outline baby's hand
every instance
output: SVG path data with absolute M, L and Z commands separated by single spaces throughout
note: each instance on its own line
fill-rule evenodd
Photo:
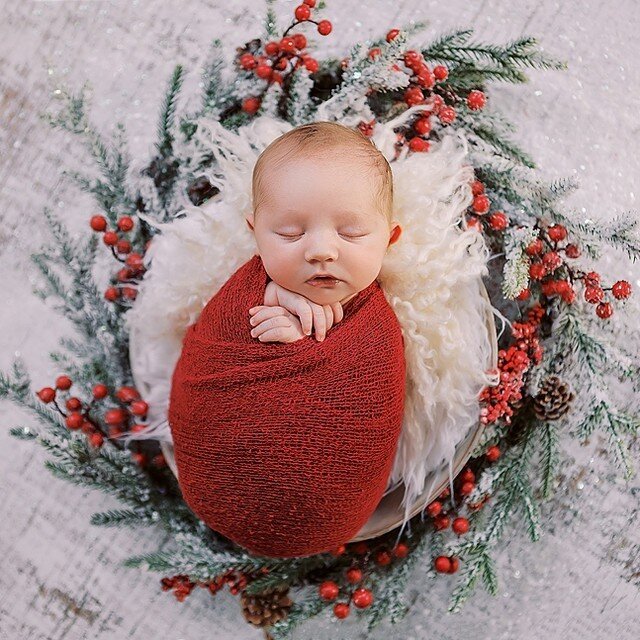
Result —
M 287 343 L 294 342 L 305 337 L 300 323 L 298 319 L 286 309 L 280 306 L 266 306 L 260 305 L 251 309 L 254 313 L 250 319 L 250 324 L 254 327 L 251 331 L 251 337 L 257 337 L 262 342 L 280 342 Z
M 310 335 L 314 327 L 317 341 L 323 341 L 327 333 L 332 326 L 343 319 L 343 310 L 340 302 L 323 305 L 316 304 L 300 294 L 288 290 L 270 280 L 265 290 L 264 305 L 279 305 L 299 317 L 304 335 Z

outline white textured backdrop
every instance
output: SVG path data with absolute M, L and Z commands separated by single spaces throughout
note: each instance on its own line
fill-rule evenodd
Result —
M 6 370 L 18 352 L 26 362 L 37 387 L 48 385 L 58 373 L 46 356 L 72 327 L 33 295 L 28 255 L 42 242 L 42 208 L 47 203 L 63 215 L 72 228 L 85 232 L 92 202 L 61 182 L 60 166 L 85 161 L 77 141 L 49 129 L 37 116 L 53 106 L 51 90 L 64 81 L 76 89 L 88 78 L 94 89 L 93 121 L 107 134 L 117 119 L 126 123 L 134 158 L 151 152 L 160 101 L 173 65 L 182 61 L 192 72 L 185 85 L 187 94 L 198 85 L 197 70 L 213 37 L 222 37 L 229 51 L 262 31 L 263 1 L 219 2 L 215 0 L 102 2 L 3 0 L 0 27 L 0 217 L 0 265 L 3 304 L 0 308 L 0 368 Z M 448 29 L 474 27 L 477 40 L 503 42 L 524 35 L 537 36 L 545 51 L 568 62 L 568 71 L 531 72 L 531 84 L 495 86 L 489 93 L 519 127 L 518 141 L 533 155 L 546 179 L 577 174 L 583 186 L 568 203 L 596 219 L 637 207 L 640 134 L 639 6 L 636 0 L 530 0 L 512 3 L 484 0 L 331 2 L 325 11 L 335 28 L 329 39 L 317 38 L 319 51 L 345 55 L 348 45 L 414 19 L 431 21 L 421 38 L 426 41 Z M 15 640 L 158 638 L 262 638 L 241 617 L 236 599 L 225 590 L 214 598 L 199 588 L 182 604 L 159 589 L 159 576 L 119 567 L 122 558 L 157 547 L 164 539 L 154 530 L 123 531 L 94 528 L 88 523 L 91 513 L 116 506 L 113 499 L 55 480 L 44 468 L 41 448 L 9 437 L 8 427 L 31 423 L 32 417 L 3 402 L 0 435 L 0 638 Z M 587 446 L 568 449 L 556 501 L 544 510 L 545 535 L 532 545 L 521 528 L 511 529 L 497 556 L 500 594 L 494 598 L 479 590 L 459 615 L 445 613 L 452 582 L 448 576 L 411 591 L 412 611 L 397 627 L 380 626 L 369 638 L 517 639 L 636 639 L 640 625 L 640 589 L 639 478 L 627 485 L 615 477 L 598 436 Z M 344 622 L 323 617 L 300 628 L 297 638 L 366 638 L 354 615 Z M 611 255 L 598 268 L 640 286 L 640 272 Z M 287 24 L 297 2 L 277 1 L 281 25 Z M 421 582 L 421 569 L 416 570 L 414 583 Z

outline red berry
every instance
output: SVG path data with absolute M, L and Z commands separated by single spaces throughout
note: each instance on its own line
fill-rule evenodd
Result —
M 517 300 L 525 300 L 529 298 L 531 294 L 531 293 L 529 288 L 524 288 L 516 297 Z
M 66 402 L 66 407 L 68 411 L 79 411 L 82 407 L 82 403 L 80 399 L 76 397 L 70 397 Z
M 551 225 L 547 230 L 547 234 L 551 241 L 558 242 L 564 240 L 567 236 L 567 231 L 564 226 L 559 224 Z
M 407 88 L 404 94 L 404 100 L 409 106 L 413 106 L 422 103 L 424 100 L 424 95 L 419 87 L 414 86 Z
M 140 394 L 134 387 L 128 386 L 123 386 L 116 392 L 116 396 L 121 402 L 128 403 L 140 398 Z
M 420 66 L 424 62 L 421 54 L 414 50 L 409 50 L 405 52 L 403 59 L 406 66 L 414 70 Z
M 490 205 L 490 199 L 485 195 L 481 194 L 473 197 L 472 207 L 474 211 L 478 214 L 482 214 L 486 213 L 489 209 Z
M 352 595 L 352 600 L 355 606 L 362 609 L 370 606 L 373 602 L 373 593 L 369 589 L 363 588 L 359 588 L 354 591 Z
M 596 272 L 592 271 L 587 273 L 584 277 L 585 281 L 585 285 L 594 286 L 599 285 L 600 281 L 600 274 Z
M 488 219 L 490 225 L 493 229 L 501 231 L 507 228 L 509 220 L 507 216 L 501 211 L 497 211 L 490 214 Z
M 386 550 L 381 550 L 376 553 L 375 558 L 375 562 L 380 566 L 385 566 L 391 563 L 392 559 L 391 554 Z
M 107 221 L 105 217 L 101 215 L 93 215 L 90 220 L 90 226 L 94 231 L 99 232 L 105 231 L 107 227 Z
M 118 241 L 118 237 L 116 232 L 112 231 L 106 231 L 103 236 L 103 242 L 108 246 L 114 246 L 116 245 Z
M 461 483 L 468 482 L 474 482 L 475 480 L 475 475 L 473 471 L 469 468 L 467 468 L 459 475 L 460 481 Z
M 125 261 L 126 265 L 133 269 L 138 270 L 143 267 L 143 256 L 138 253 L 132 253 L 127 256 Z
M 440 81 L 445 80 L 448 76 L 448 70 L 445 66 L 441 65 L 436 65 L 433 70 L 433 73 L 436 79 Z
M 304 65 L 307 70 L 311 73 L 314 73 L 318 71 L 319 66 L 317 61 L 313 58 L 309 57 L 305 59 Z
M 613 296 L 617 299 L 624 299 L 628 298 L 631 294 L 632 288 L 629 282 L 622 280 L 616 282 L 612 287 L 612 292 Z
M 481 91 L 477 90 L 473 90 L 469 92 L 466 100 L 467 104 L 471 110 L 477 110 L 481 109 L 485 106 L 486 100 L 486 95 Z
M 371 60 L 375 60 L 375 58 L 381 54 L 381 49 L 376 47 L 373 48 L 368 51 L 368 56 Z
M 434 501 L 427 506 L 425 510 L 428 516 L 432 517 L 436 517 L 441 513 L 442 509 L 442 504 L 438 501 Z
M 534 280 L 541 280 L 547 273 L 547 269 L 545 265 L 540 262 L 530 264 L 529 271 L 530 277 Z
M 132 230 L 134 226 L 134 220 L 129 216 L 123 216 L 117 221 L 117 225 L 120 230 L 124 232 L 127 232 Z
M 483 183 L 482 182 L 478 180 L 474 180 L 471 185 L 472 195 L 475 196 L 479 195 L 483 193 L 485 188 Z
M 487 449 L 486 454 L 485 454 L 488 461 L 492 463 L 496 461 L 500 456 L 501 453 L 499 447 L 494 445 Z
M 362 572 L 359 568 L 355 567 L 351 567 L 351 568 L 347 570 L 345 575 L 348 582 L 352 584 L 356 584 L 361 581 L 363 576 Z
M 422 117 L 415 122 L 413 126 L 414 130 L 420 135 L 428 135 L 432 128 L 430 120 L 428 117 Z
M 50 387 L 43 387 L 38 393 L 38 397 L 43 403 L 47 404 L 55 399 L 56 395 L 56 391 Z
M 455 120 L 456 116 L 456 112 L 454 108 L 450 106 L 444 106 L 439 110 L 438 114 L 439 120 L 444 124 L 450 124 Z
M 339 586 L 333 581 L 323 581 L 319 586 L 319 594 L 322 599 L 326 601 L 331 601 L 338 597 L 339 591 Z
M 332 32 L 332 24 L 329 20 L 323 20 L 318 23 L 317 28 L 319 34 L 325 36 Z
M 346 550 L 346 545 L 342 544 L 332 551 L 332 555 L 337 556 L 344 554 Z
M 92 433 L 89 437 L 89 441 L 92 446 L 96 448 L 100 448 L 103 445 L 104 441 L 103 435 L 101 433 L 95 432 L 97 433 Z
M 405 558 L 409 553 L 409 547 L 404 543 L 398 543 L 392 550 L 394 556 L 398 558 Z
M 529 244 L 525 249 L 525 253 L 530 256 L 538 255 L 543 251 L 544 247 L 542 242 L 540 238 L 537 238 Z
M 82 425 L 81 428 L 82 432 L 88 435 L 92 434 L 95 430 L 93 425 L 89 422 L 85 420 Z
M 316 6 L 316 0 L 303 0 L 303 4 L 307 5 L 308 7 L 313 8 Z
M 417 152 L 425 152 L 429 151 L 430 145 L 429 141 L 425 140 L 417 136 L 412 138 L 409 142 L 409 147 L 412 151 Z
M 303 21 L 308 20 L 311 14 L 310 7 L 305 4 L 297 6 L 294 12 L 295 17 L 299 21 Z
M 129 254 L 132 250 L 132 246 L 130 242 L 125 239 L 120 239 L 117 243 L 116 248 L 117 252 L 121 254 Z
M 602 301 L 604 297 L 604 292 L 602 288 L 598 286 L 587 286 L 584 292 L 584 297 L 586 301 L 592 304 L 596 304 Z
M 556 270 L 562 263 L 562 259 L 558 252 L 553 251 L 549 251 L 543 255 L 542 260 L 544 264 L 547 268 L 550 274 L 551 273 Z
M 450 561 L 451 565 L 449 570 L 448 573 L 452 574 L 457 572 L 459 568 L 459 561 L 457 557 L 450 557 Z
M 67 375 L 62 375 L 57 378 L 55 384 L 56 388 L 60 390 L 68 390 L 73 384 L 71 379 Z
M 145 401 L 141 400 L 134 400 L 130 406 L 131 413 L 138 416 L 144 416 L 148 411 L 148 405 Z
M 123 287 L 122 290 L 122 294 L 127 298 L 133 300 L 137 297 L 137 289 L 136 289 L 132 287 Z
M 359 555 L 364 555 L 368 552 L 369 548 L 368 544 L 366 542 L 362 541 L 354 544 L 351 550 L 354 554 Z
M 165 458 L 163 454 L 159 453 L 152 458 L 152 464 L 157 467 L 162 467 L 166 466 L 167 463 Z
M 334 614 L 337 618 L 342 619 L 346 618 L 350 614 L 350 609 L 349 604 L 345 603 L 336 603 L 333 608 Z
M 136 424 L 131 427 L 130 431 L 136 433 L 140 432 L 147 428 L 148 425 L 144 424 Z
M 275 56 L 279 51 L 279 44 L 274 41 L 270 41 L 272 42 L 268 42 L 265 46 L 265 53 L 269 56 Z
M 465 482 L 461 485 L 460 490 L 460 494 L 465 495 L 467 495 L 471 493 L 475 487 L 475 484 L 472 482 Z
M 102 399 L 107 396 L 108 392 L 107 386 L 99 383 L 94 386 L 92 391 L 94 399 Z
M 574 259 L 580 256 L 580 250 L 578 246 L 574 244 L 568 244 L 565 249 L 565 255 L 570 258 Z
M 449 557 L 443 556 L 437 556 L 434 561 L 434 567 L 437 572 L 444 573 L 448 573 L 451 568 L 451 562 Z
M 273 72 L 270 66 L 263 64 L 259 64 L 256 68 L 255 72 L 258 77 L 262 79 L 269 80 L 271 77 Z M 292 49 L 293 47 L 293 40 L 292 43 Z M 286 65 L 286 60 L 285 63 Z
M 419 84 L 426 89 L 430 89 L 435 83 L 435 79 L 433 75 L 429 69 L 425 65 L 425 68 L 420 70 L 416 76 Z
M 246 70 L 250 70 L 256 67 L 257 63 L 256 59 L 254 57 L 251 53 L 245 53 L 240 57 L 239 61 L 242 68 Z
M 613 313 L 613 308 L 609 302 L 603 302 L 598 304 L 596 308 L 596 313 L 600 318 L 605 319 L 609 318 Z
M 131 457 L 132 457 L 133 461 L 140 466 L 144 466 L 145 465 L 147 460 L 145 455 L 140 452 L 136 452 L 138 453 L 133 453 Z
M 71 413 L 67 415 L 65 420 L 66 426 L 70 429 L 79 429 L 82 427 L 84 420 L 83 416 L 79 413 Z
M 299 34 L 293 34 L 292 37 L 294 41 L 295 46 L 298 50 L 302 50 L 303 49 L 307 46 L 307 42 L 306 37 L 302 34 L 297 33 Z
M 105 299 L 111 302 L 115 301 L 119 296 L 119 293 L 117 288 L 113 287 L 110 287 L 105 290 L 105 294 L 104 295 Z
M 450 525 L 451 520 L 449 516 L 443 515 L 438 515 L 433 522 L 435 530 L 440 530 L 447 529 Z
M 400 32 L 398 29 L 391 29 L 386 35 L 386 42 L 390 42 L 396 38 Z
M 126 419 L 126 412 L 120 408 L 112 409 L 105 412 L 104 416 L 104 420 L 106 424 L 113 425 L 119 425 L 123 423 Z
M 250 114 L 255 114 L 258 110 L 261 103 L 259 99 L 255 97 L 248 97 L 243 100 L 242 105 L 242 110 Z
M 452 529 L 456 534 L 461 535 L 467 533 L 469 529 L 469 522 L 467 518 L 461 517 L 457 517 L 459 518 L 454 519 L 452 525 Z
M 430 98 L 430 102 L 432 106 L 432 114 L 437 115 L 444 105 L 444 101 L 442 97 L 436 94 Z

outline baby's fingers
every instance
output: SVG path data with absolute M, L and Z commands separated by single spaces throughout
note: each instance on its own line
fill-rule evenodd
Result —
M 314 323 L 316 339 L 319 341 L 323 341 L 326 336 L 326 332 L 333 322 L 333 314 L 330 307 L 327 305 L 322 306 L 314 304 L 312 308 L 313 309 Z M 327 313 L 327 308 L 330 311 Z
M 340 302 L 331 303 L 331 307 L 333 311 L 334 321 L 336 323 L 340 322 L 343 319 L 344 315 L 342 306 Z

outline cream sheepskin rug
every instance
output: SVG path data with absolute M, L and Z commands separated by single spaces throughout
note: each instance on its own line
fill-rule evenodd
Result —
M 404 229 L 399 241 L 388 249 L 378 280 L 400 323 L 404 335 L 407 379 L 403 426 L 387 493 L 403 482 L 405 486 L 403 502 L 406 523 L 412 505 L 423 490 L 428 474 L 443 464 L 451 464 L 456 447 L 479 422 L 479 394 L 484 386 L 497 384 L 497 373 L 490 373 L 492 342 L 486 318 L 497 312 L 481 293 L 481 276 L 487 273 L 488 250 L 481 234 L 473 228 L 462 231 L 456 226 L 471 202 L 472 167 L 465 162 L 468 149 L 463 133 L 448 133 L 426 153 L 407 154 L 406 148 L 394 162 L 396 135 L 392 129 L 421 108 L 413 106 L 392 122 L 376 125 L 373 141 L 391 163 L 394 179 L 394 216 Z M 126 316 L 131 335 L 131 364 L 136 384 L 150 406 L 148 429 L 132 437 L 172 441 L 166 419 L 172 375 L 187 327 L 194 322 L 205 305 L 227 279 L 258 250 L 244 219 L 251 210 L 251 171 L 260 152 L 275 138 L 292 128 L 290 124 L 264 115 L 233 133 L 214 121 L 201 121 L 198 134 L 202 145 L 216 157 L 217 169 L 207 177 L 221 192 L 201 207 L 188 207 L 171 223 L 159 224 L 141 215 L 161 232 L 153 240 L 145 258 L 149 268 L 139 290 L 138 300 Z

